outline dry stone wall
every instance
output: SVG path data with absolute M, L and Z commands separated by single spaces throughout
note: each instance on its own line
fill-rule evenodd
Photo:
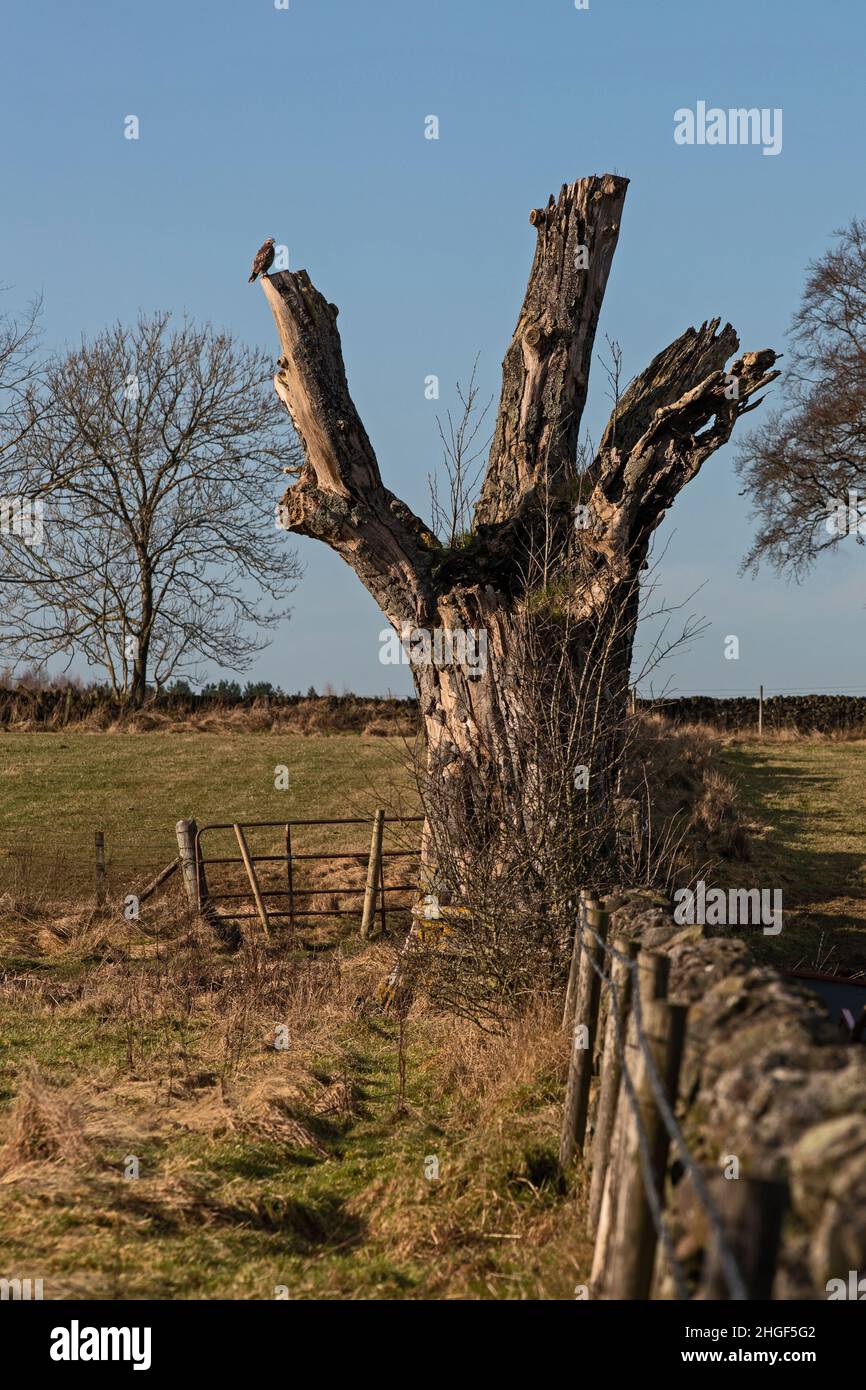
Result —
M 773 1297 L 828 1298 L 828 1281 L 848 1278 L 851 1270 L 866 1278 L 866 1046 L 841 1042 L 821 1000 L 806 987 L 784 979 L 775 969 L 753 963 L 747 943 L 733 938 L 707 937 L 700 926 L 678 927 L 668 906 L 649 901 L 647 894 L 632 894 L 611 916 L 611 943 L 633 937 L 645 949 L 667 953 L 670 959 L 669 999 L 689 1007 L 686 1050 L 680 1084 L 680 1122 L 692 1153 L 703 1167 L 720 1171 L 735 1156 L 742 1176 L 787 1182 L 791 1194 Z M 675 1162 L 671 1168 L 669 1202 L 678 1255 L 697 1280 L 708 1236 L 688 1177 Z
M 791 729 L 804 733 L 815 732 L 866 731 L 866 696 L 813 694 L 772 696 L 764 700 L 763 722 L 765 730 Z M 753 731 L 757 730 L 759 701 L 756 697 L 716 698 L 697 696 L 666 700 L 638 700 L 638 707 L 648 712 L 656 713 L 675 724 L 705 723 L 729 731 Z

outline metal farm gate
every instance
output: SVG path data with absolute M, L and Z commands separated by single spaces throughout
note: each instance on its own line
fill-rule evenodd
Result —
M 268 937 L 273 917 L 287 921 L 293 935 L 297 921 L 315 917 L 356 916 L 357 908 L 306 906 L 306 900 L 326 896 L 364 895 L 361 926 L 362 936 L 370 935 L 378 908 L 382 932 L 386 926 L 386 894 L 417 892 L 417 882 L 385 883 L 385 860 L 419 859 L 420 849 L 383 848 L 385 825 L 402 825 L 423 822 L 423 816 L 388 816 L 379 808 L 371 821 L 363 817 L 274 821 L 211 823 L 196 828 L 194 822 L 183 822 L 191 831 L 196 906 L 200 912 L 219 901 L 253 900 L 255 911 L 229 912 L 234 920 L 258 919 Z M 361 852 L 354 850 L 338 852 L 297 852 L 293 844 L 293 832 L 303 828 L 371 824 L 372 831 L 365 886 L 331 883 L 326 887 L 299 887 L 295 866 L 315 861 L 335 861 L 361 857 Z M 246 890 L 213 890 L 208 886 L 207 869 L 214 866 L 243 865 L 248 885 Z M 281 830 L 283 843 L 280 853 L 252 854 L 245 831 L 261 829 Z M 239 855 L 204 855 L 202 836 L 221 831 L 235 831 Z M 263 886 L 256 865 L 285 864 L 285 887 Z

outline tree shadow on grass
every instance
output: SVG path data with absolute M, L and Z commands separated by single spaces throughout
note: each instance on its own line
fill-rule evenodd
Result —
M 119 1204 L 115 1190 L 114 1209 L 144 1226 L 155 1236 L 184 1236 L 197 1227 L 230 1227 L 280 1236 L 287 1252 L 304 1256 L 331 1247 L 351 1248 L 363 1242 L 366 1234 L 366 1222 L 347 1210 L 345 1199 L 335 1194 L 323 1194 L 304 1199 L 274 1192 L 257 1192 L 228 1201 L 202 1193 L 198 1201 L 174 1205 L 170 1193 L 148 1194 L 139 1184 L 129 1183 Z

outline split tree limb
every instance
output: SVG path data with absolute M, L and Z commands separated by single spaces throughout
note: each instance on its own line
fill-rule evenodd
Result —
M 603 298 L 616 245 L 628 180 L 614 175 L 593 176 L 562 187 L 558 201 L 551 198 L 546 209 L 535 209 L 530 218 L 538 233 L 535 256 L 517 326 L 503 363 L 502 394 L 486 474 L 476 513 L 476 525 L 499 524 L 518 515 L 527 498 L 543 479 L 549 487 L 574 474 L 579 426 L 587 394 L 592 352 Z
M 726 364 L 740 344 L 730 323 L 719 332 L 719 318 L 690 329 L 656 357 L 647 369 L 631 383 L 609 421 L 582 490 L 593 520 L 586 542 L 604 564 L 604 580 L 585 595 L 584 611 L 599 601 L 645 557 L 649 539 L 682 488 L 697 474 L 706 459 L 728 441 L 739 417 L 757 407 L 764 397 L 756 395 L 780 375 L 772 369 L 778 356 L 771 349 L 742 355 L 726 371 Z
M 383 486 L 376 457 L 348 390 L 335 306 L 326 302 L 304 271 L 263 275 L 261 282 L 275 319 L 283 351 L 274 387 L 287 408 L 304 449 L 306 464 L 299 481 L 288 489 L 281 503 L 285 528 L 325 541 L 346 559 L 393 623 L 419 619 L 419 600 L 437 543 L 427 527 L 410 509 Z

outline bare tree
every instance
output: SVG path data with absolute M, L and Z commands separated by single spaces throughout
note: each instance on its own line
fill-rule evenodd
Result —
M 145 698 L 150 680 L 158 688 L 172 675 L 192 671 L 203 658 L 242 671 L 282 614 L 268 605 L 284 598 L 299 571 L 294 552 L 287 552 L 278 532 L 275 505 L 266 501 L 284 465 L 290 467 L 298 449 L 273 393 L 265 387 L 271 368 L 262 354 L 238 345 L 226 334 L 185 321 L 174 328 L 167 313 L 157 313 L 128 328 L 118 325 L 48 365 L 34 423 L 2 468 L 5 489 L 44 504 L 40 536 L 0 535 L 0 646 L 14 658 L 42 665 L 57 654 L 69 661 L 78 653 L 107 672 L 114 691 L 138 706 Z
M 799 579 L 821 553 L 852 532 L 862 545 L 866 528 L 866 376 L 866 222 L 856 219 L 836 234 L 836 242 L 821 259 L 810 264 L 801 303 L 791 326 L 792 359 L 783 382 L 784 406 L 770 413 L 761 427 L 745 439 L 738 450 L 737 468 L 752 502 L 759 528 L 743 565 L 755 571 L 763 560 Z
M 577 445 L 599 312 L 619 232 L 628 180 L 606 174 L 578 180 L 529 216 L 538 238 L 523 307 L 503 365 L 503 385 L 493 440 L 470 536 L 448 546 L 384 485 L 370 441 L 348 393 L 335 308 L 314 288 L 306 272 L 279 272 L 262 278 L 262 287 L 274 315 L 283 351 L 274 387 L 288 409 L 305 449 L 306 465 L 283 501 L 288 528 L 322 540 L 347 560 L 395 628 L 484 634 L 486 661 L 415 662 L 414 673 L 426 734 L 430 777 L 447 802 L 458 793 L 476 826 L 526 828 L 542 811 L 522 729 L 531 723 L 528 703 L 547 699 L 562 664 L 583 674 L 583 700 L 593 719 L 580 722 L 580 737 L 560 750 L 589 769 L 589 799 L 611 796 L 639 597 L 639 579 L 652 534 L 680 490 L 729 436 L 753 397 L 775 377 L 773 350 L 749 353 L 726 365 L 739 346 L 735 330 L 716 321 L 688 331 L 658 355 L 621 396 L 595 455 L 578 470 Z M 548 615 L 546 667 L 527 688 L 521 681 L 524 615 L 541 607 Z M 551 737 L 567 741 L 575 721 L 560 709 Z
M 35 403 L 40 366 L 38 351 L 41 299 L 35 299 L 21 318 L 6 314 L 0 315 L 0 465 L 22 441 L 37 413 Z

